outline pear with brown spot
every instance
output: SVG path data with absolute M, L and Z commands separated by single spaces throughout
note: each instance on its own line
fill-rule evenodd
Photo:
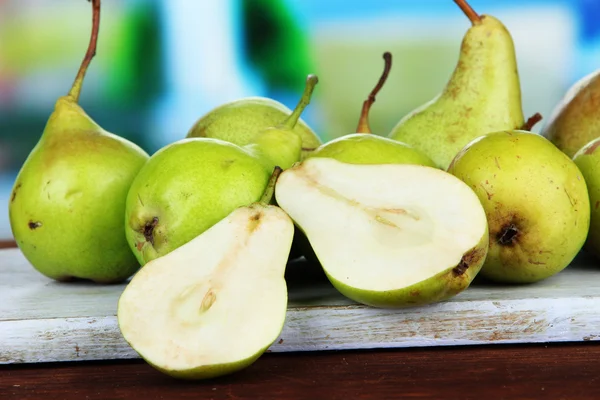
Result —
M 472 188 L 478 196 L 486 212 L 490 234 L 489 254 L 480 274 L 498 282 L 520 283 L 536 282 L 554 275 L 567 267 L 581 249 L 586 239 L 590 220 L 590 205 L 584 177 L 573 161 L 542 136 L 526 131 L 504 131 L 489 134 L 474 140 L 462 149 L 451 164 L 448 171 L 462 180 Z
M 431 167 L 408 164 L 351 164 L 328 158 L 310 158 L 283 172 L 276 186 L 276 198 L 278 205 L 284 209 L 306 236 L 325 273 L 335 288 L 348 298 L 370 306 L 390 308 L 414 306 L 446 300 L 464 291 L 478 273 L 485 259 L 489 240 L 485 213 L 478 198 L 468 186 L 447 172 Z
M 561 100 L 556 106 L 540 133 L 545 136 L 567 155 L 572 158 L 576 152 L 591 141 L 600 137 L 600 85 L 600 68 L 572 85 Z
M 77 278 L 106 283 L 123 281 L 130 276 L 139 268 L 139 264 L 129 249 L 123 227 L 125 201 L 130 184 L 149 157 L 140 147 L 103 129 L 87 115 L 78 102 L 86 71 L 95 54 L 100 22 L 100 0 L 94 0 L 92 31 L 89 47 L 70 92 L 58 99 L 39 141 L 27 158 L 16 179 L 9 205 L 10 224 L 16 241 L 24 255 L 40 273 L 62 282 Z
M 275 183 L 281 170 L 276 167 L 261 201 L 250 205 L 238 208 L 200 235 L 168 254 L 150 261 L 132 278 L 119 299 L 117 316 L 120 329 L 126 341 L 152 366 L 166 374 L 183 379 L 206 379 L 233 373 L 250 365 L 260 357 L 270 345 L 278 339 L 285 321 L 287 308 L 287 287 L 284 274 L 294 232 L 293 222 L 283 210 L 270 204 Z
M 513 40 L 507 28 L 495 17 L 488 15 L 478 15 L 465 0 L 454 0 L 473 24 L 463 38 L 457 65 L 444 90 L 435 98 L 402 118 L 392 130 L 389 137 L 408 144 L 424 152 L 441 168 L 445 170 L 458 151 L 473 139 L 486 133 L 509 129 L 518 129 L 524 124 L 520 83 Z

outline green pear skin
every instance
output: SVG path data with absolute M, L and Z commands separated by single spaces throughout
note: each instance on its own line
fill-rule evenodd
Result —
M 129 249 L 123 228 L 123 218 L 127 193 L 131 183 L 148 158 L 147 154 L 137 146 L 102 129 L 70 97 L 62 97 L 57 101 L 55 109 L 50 117 L 40 140 L 26 160 L 16 179 L 9 205 L 10 224 L 16 241 L 25 256 L 38 271 L 55 280 L 64 281 L 76 278 L 87 279 L 102 283 L 118 282 L 127 278 L 139 268 L 139 264 Z
M 580 170 L 585 180 L 588 190 L 590 205 L 590 225 L 585 247 L 590 252 L 600 259 L 600 149 L 600 137 L 593 140 L 578 151 L 573 158 L 574 161 Z
M 201 137 L 221 139 L 238 145 L 244 146 L 254 141 L 256 135 L 266 128 L 276 126 L 285 121 L 292 113 L 290 109 L 275 100 L 259 97 L 250 97 L 224 104 L 213 109 L 200 118 L 196 122 L 188 132 L 187 137 Z M 303 149 L 310 150 L 316 148 L 322 143 L 320 138 L 308 125 L 304 120 L 300 119 L 293 130 L 301 139 Z
M 520 128 L 524 123 L 519 79 L 513 41 L 505 26 L 497 19 L 488 15 L 482 15 L 479 22 L 473 24 L 464 37 L 460 51 L 458 63 L 447 85 L 441 94 L 402 118 L 389 134 L 390 138 L 406 143 L 425 153 L 442 169 L 446 169 L 457 152 L 474 138 L 492 132 Z
M 591 141 L 600 136 L 600 69 L 577 81 L 568 91 L 556 107 L 540 133 L 547 138 L 566 154 L 570 157 L 574 156 L 576 152 Z
M 333 158 L 339 161 L 355 164 L 387 164 L 391 163 L 425 165 L 423 166 L 437 167 L 433 161 L 424 153 L 397 141 L 379 136 L 369 133 L 355 133 L 335 139 L 326 143 L 310 154 L 306 158 L 322 157 Z
M 217 139 L 191 138 L 179 141 L 162 149 L 155 153 L 134 180 L 128 194 L 126 206 L 126 232 L 130 247 L 142 265 L 179 247 L 202 233 L 229 214 L 234 209 L 258 201 L 264 191 L 271 173 L 256 156 L 233 144 Z
M 488 255 L 480 274 L 494 281 L 510 283 L 531 283 L 545 279 L 561 271 L 568 266 L 581 249 L 586 239 L 590 222 L 590 205 L 585 180 L 575 163 L 544 137 L 530 132 L 520 131 L 503 131 L 486 135 L 470 142 L 454 159 L 448 170 L 470 186 L 478 196 L 486 212 L 489 226 L 490 243 Z

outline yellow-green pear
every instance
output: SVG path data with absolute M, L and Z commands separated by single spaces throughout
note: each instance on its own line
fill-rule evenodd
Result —
M 368 99 L 364 101 L 356 133 L 351 134 L 340 137 L 320 146 L 315 151 L 308 153 L 307 158 L 314 157 L 326 157 L 353 164 L 377 164 L 396 163 L 425 165 L 435 167 L 433 161 L 424 153 L 408 145 L 395 140 L 372 134 L 368 121 L 370 108 L 375 101 L 377 94 L 385 83 L 391 69 L 392 61 L 391 53 L 387 52 L 383 55 L 385 63 L 383 72 L 377 84 L 370 94 Z
M 231 213 L 204 232 L 170 253 L 151 261 L 134 276 L 120 297 L 117 312 L 119 328 L 124 338 L 141 357 L 159 371 L 180 379 L 208 379 L 236 372 L 254 363 L 280 335 L 286 318 L 288 295 L 284 274 L 292 240 L 294 228 L 290 217 L 279 208 L 270 204 L 274 185 L 280 169 L 276 168 L 262 198 L 254 204 L 234 209 Z
M 600 258 L 600 149 L 600 138 L 596 138 L 581 148 L 575 155 L 573 159 L 585 179 L 588 191 L 590 204 L 590 225 L 585 247 L 589 251 L 596 256 Z
M 479 198 L 486 212 L 490 235 L 489 252 L 480 275 L 499 282 L 516 283 L 529 283 L 539 281 L 554 275 L 568 266 L 581 249 L 586 239 L 590 221 L 590 205 L 584 177 L 574 162 L 545 138 L 535 133 L 517 130 L 491 133 L 474 140 L 462 149 L 451 164 L 448 171 L 462 180 L 472 188 Z
M 271 173 L 276 166 L 285 169 L 300 160 L 302 144 L 300 137 L 293 129 L 302 112 L 309 103 L 314 88 L 318 81 L 316 75 L 308 75 L 305 91 L 296 108 L 283 123 L 264 129 L 243 147 L 220 139 L 206 138 L 187 138 L 166 146 L 154 154 L 135 178 L 128 193 L 125 216 L 126 234 L 130 247 L 142 265 L 156 258 L 167 254 L 193 239 L 230 214 L 234 209 L 256 202 L 264 191 Z
M 465 0 L 455 0 L 473 24 L 463 38 L 457 65 L 444 90 L 433 99 L 402 118 L 390 133 L 389 137 L 411 145 L 427 154 L 440 168 L 446 169 L 457 152 L 474 138 L 490 132 L 520 128 L 524 122 L 522 110 L 521 90 L 513 41 L 506 27 L 495 17 L 488 15 L 478 15 Z
M 276 202 L 304 233 L 329 280 L 338 291 L 350 299 L 370 306 L 390 308 L 414 306 L 446 300 L 464 291 L 478 273 L 486 257 L 489 239 L 485 212 L 475 193 L 459 179 L 437 168 L 410 164 L 350 164 L 330 158 L 308 158 L 282 173 L 275 188 Z
M 540 133 L 546 137 L 571 158 L 576 152 L 595 138 L 600 137 L 600 69 L 577 81 L 567 92 L 556 107 Z
M 129 248 L 123 227 L 123 218 L 127 193 L 131 183 L 148 158 L 147 154 L 138 146 L 103 129 L 77 104 L 86 71 L 95 53 L 100 21 L 100 0 L 93 0 L 93 26 L 89 47 L 70 92 L 58 99 L 39 141 L 27 158 L 16 179 L 9 204 L 10 223 L 15 240 L 25 256 L 38 271 L 55 280 L 66 281 L 78 278 L 103 283 L 119 282 L 129 277 L 140 267 Z

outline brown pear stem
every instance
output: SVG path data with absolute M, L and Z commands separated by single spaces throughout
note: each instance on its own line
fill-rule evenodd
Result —
M 368 97 L 363 103 L 362 109 L 360 117 L 356 131 L 358 133 L 372 133 L 368 121 L 368 117 L 370 109 L 372 105 L 376 100 L 376 96 L 383 86 L 388 78 L 392 63 L 392 56 L 390 52 L 385 52 L 383 56 L 385 64 L 384 65 L 384 70 L 376 86 L 371 92 Z
M 271 176 L 268 182 L 264 192 L 259 202 L 260 204 L 267 205 L 271 203 L 274 194 L 276 182 L 283 170 L 279 166 L 275 166 Z
M 71 89 L 68 94 L 76 103 L 79 99 L 84 78 L 90 63 L 96 53 L 96 52 L 100 21 L 100 0 L 87 0 L 92 2 L 93 15 L 92 20 L 92 30 L 90 40 L 87 51 L 81 65 Z
M 536 113 L 527 120 L 520 128 L 520 130 L 529 131 L 531 131 L 534 126 L 543 119 L 542 115 L 538 112 L 539 113 Z
M 473 25 L 477 25 L 481 23 L 481 19 L 480 15 L 476 12 L 474 10 L 469 4 L 466 0 L 454 0 L 454 1 L 461 9 L 464 13 L 469 19 Z

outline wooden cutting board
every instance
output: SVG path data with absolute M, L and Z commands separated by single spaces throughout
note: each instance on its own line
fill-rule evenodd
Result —
M 515 286 L 494 285 L 476 282 L 467 290 L 449 301 L 428 306 L 396 310 L 370 308 L 345 299 L 327 282 L 319 268 L 302 262 L 290 265 L 287 276 L 290 302 L 285 325 L 280 337 L 268 351 L 275 352 L 482 344 L 581 341 L 600 340 L 600 265 L 595 260 L 581 256 L 570 266 L 558 275 L 536 284 Z M 138 358 L 136 354 L 121 336 L 116 319 L 117 301 L 125 285 L 97 285 L 89 283 L 58 283 L 46 278 L 34 270 L 18 249 L 0 250 L 0 364 Z

